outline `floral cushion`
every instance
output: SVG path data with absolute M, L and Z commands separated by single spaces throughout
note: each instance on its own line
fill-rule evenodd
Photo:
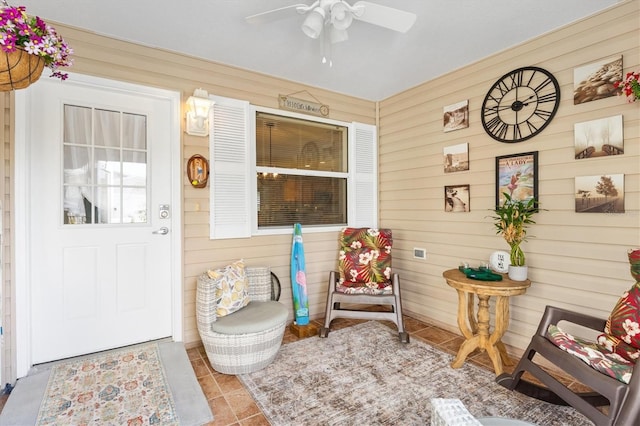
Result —
M 239 260 L 221 269 L 209 270 L 207 273 L 210 278 L 215 281 L 216 289 L 215 295 L 216 305 L 216 313 L 217 317 L 222 317 L 237 311 L 247 305 L 249 302 L 248 282 L 245 271 L 245 266 L 243 260 Z
M 636 282 L 629 290 L 624 293 L 615 306 L 606 323 L 604 333 L 598 336 L 598 342 L 623 357 L 634 362 L 640 357 L 640 282 Z
M 340 235 L 339 280 L 336 290 L 340 292 L 352 294 L 392 294 L 391 266 L 392 231 L 388 229 L 358 228 L 345 228 Z
M 628 384 L 631 378 L 635 363 L 628 360 L 602 346 L 598 345 L 597 343 L 574 337 L 570 334 L 563 331 L 557 326 L 552 324 L 548 327 L 547 338 L 558 347 L 570 354 L 575 356 L 596 370 L 620 381 Z

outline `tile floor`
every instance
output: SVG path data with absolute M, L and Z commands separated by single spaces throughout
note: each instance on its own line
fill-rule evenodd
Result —
M 188 350 L 188 355 L 198 380 L 215 416 L 215 420 L 206 426 L 270 425 L 248 392 L 236 376 L 220 374 L 212 369 L 209 364 L 203 347 L 199 346 Z M 411 339 L 420 339 L 444 351 L 455 354 L 463 340 L 461 335 L 449 332 L 438 327 L 409 317 L 405 317 L 405 330 L 410 333 Z M 471 362 L 492 371 L 492 365 L 486 353 L 475 352 L 470 355 L 467 362 Z M 351 326 L 362 320 L 335 319 L 331 326 L 332 331 Z M 573 382 L 571 378 L 560 376 L 564 383 L 568 383 L 570 387 L 576 390 L 585 388 L 579 383 Z M 286 329 L 283 344 L 299 340 L 299 338 Z M 9 395 L 0 395 L 0 413 L 6 401 Z M 323 324 L 319 320 L 313 322 L 319 327 Z M 505 365 L 505 371 L 510 372 L 509 367 Z M 395 329 L 395 324 L 388 324 Z M 530 380 L 535 381 L 532 377 L 526 377 Z
M 221 374 L 215 371 L 210 367 L 203 346 L 188 349 L 188 354 L 199 382 L 215 416 L 215 420 L 206 426 L 249 425 L 269 425 L 269 423 L 253 400 L 249 393 L 235 376 Z M 461 335 L 449 332 L 438 327 L 409 317 L 405 317 L 405 330 L 410 333 L 411 339 L 420 339 L 444 351 L 455 354 L 464 339 Z M 487 369 L 493 371 L 491 362 L 487 355 L 476 351 L 470 355 L 466 362 L 471 362 Z M 363 321 L 357 320 L 335 319 L 331 326 L 332 331 L 350 326 Z M 299 340 L 299 338 L 286 329 L 283 344 Z M 582 389 L 583 385 L 573 382 L 571 378 L 567 378 L 560 376 L 563 382 L 569 383 L 571 388 Z M 321 327 L 322 321 L 313 321 L 317 326 Z M 510 372 L 510 367 L 505 366 L 505 371 Z M 532 377 L 525 377 L 530 380 L 535 381 Z M 395 329 L 395 325 L 389 324 Z

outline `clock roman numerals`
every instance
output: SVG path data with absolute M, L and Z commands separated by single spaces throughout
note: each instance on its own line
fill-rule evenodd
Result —
M 538 128 L 528 120 L 521 123 L 510 124 L 506 123 L 497 116 L 487 122 L 485 128 L 494 136 L 503 140 L 508 140 L 517 141 L 534 133 Z
M 522 86 L 523 79 L 524 75 L 524 71 L 523 70 L 519 70 L 511 74 L 511 88 L 514 88 Z
M 533 89 L 536 93 L 538 93 L 547 86 L 552 83 L 552 82 L 551 78 L 547 78 L 544 80 L 537 86 Z
M 557 95 L 554 91 L 553 93 L 549 93 L 538 97 L 538 103 L 556 102 Z
M 540 109 L 536 109 L 533 114 L 544 120 L 548 120 L 551 117 L 552 113 L 551 111 L 542 110 Z
M 512 87 L 508 85 L 507 84 L 505 81 L 500 81 L 496 88 L 497 89 L 500 91 L 501 97 L 502 97 L 512 89 Z

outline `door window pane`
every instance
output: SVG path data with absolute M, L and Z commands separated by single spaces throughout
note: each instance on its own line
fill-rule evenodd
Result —
M 91 122 L 92 109 L 87 107 L 82 107 L 70 105 L 64 105 L 64 114 L 63 137 L 65 143 L 76 144 L 81 144 L 88 145 L 91 140 L 91 126 L 87 126 L 86 124 Z
M 147 219 L 146 204 L 146 197 L 145 199 L 146 192 L 145 188 L 129 188 L 125 187 L 123 190 L 123 202 L 122 206 L 123 212 L 122 216 L 123 218 L 123 223 L 146 223 Z
M 137 114 L 123 113 L 123 132 L 124 136 L 123 141 L 123 148 L 128 149 L 146 150 L 146 116 Z
M 63 151 L 64 155 L 63 200 L 63 223 L 72 225 L 83 224 L 109 224 L 146 223 L 148 206 L 148 178 L 146 128 L 146 116 L 122 112 L 69 105 L 64 106 L 64 132 Z
M 95 120 L 94 144 L 97 146 L 120 147 L 121 143 L 120 133 L 121 123 L 121 112 L 96 109 L 94 112 Z

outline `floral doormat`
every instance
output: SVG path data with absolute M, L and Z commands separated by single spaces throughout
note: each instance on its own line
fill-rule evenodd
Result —
M 523 420 L 539 425 L 550 426 L 584 426 L 592 423 L 571 407 L 552 405 L 504 388 L 494 382 L 495 374 L 468 362 L 458 369 L 450 368 L 453 357 L 414 337 L 409 344 L 400 343 L 396 331 L 376 321 L 371 321 L 332 332 L 324 339 L 313 337 L 283 345 L 273 363 L 261 370 L 239 376 L 273 426 L 304 425 L 355 425 L 429 425 L 432 398 L 445 398 L 460 399 L 471 414 L 477 417 L 504 417 Z
M 78 360 L 63 362 L 52 367 L 50 378 L 38 416 L 37 425 L 80 425 L 99 424 L 140 425 L 179 425 L 172 397 L 161 360 L 157 343 L 151 343 L 102 353 Z

